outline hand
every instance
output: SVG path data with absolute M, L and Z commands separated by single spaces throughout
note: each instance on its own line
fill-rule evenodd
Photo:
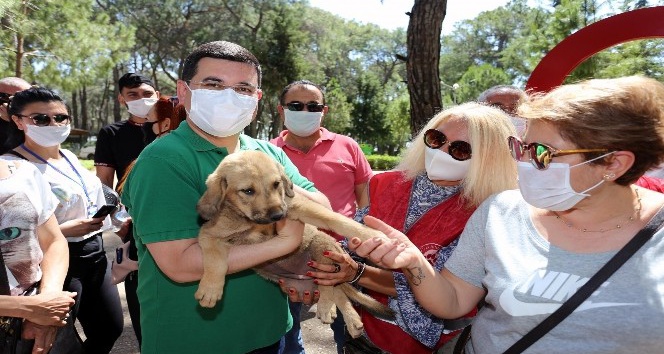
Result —
M 288 279 L 279 279 L 278 283 L 282 291 L 283 292 L 288 295 L 290 302 L 301 302 L 305 304 L 310 306 L 318 302 L 320 295 L 319 291 L 314 288 L 304 290 L 300 292 L 296 287 L 291 286 L 292 284 L 288 282 Z
M 327 251 L 322 254 L 333 261 L 333 264 L 325 264 L 314 261 L 313 260 L 307 263 L 311 267 L 318 270 L 307 272 L 306 275 L 316 278 L 314 282 L 320 285 L 328 285 L 332 286 L 338 284 L 347 282 L 353 280 L 357 273 L 358 263 L 351 258 L 349 254 L 330 251 Z M 335 264 L 339 266 L 338 272 Z
M 114 233 L 120 237 L 123 242 L 127 242 L 126 237 L 133 224 L 131 218 L 129 218 L 123 222 L 119 230 Z
M 285 247 L 287 251 L 286 254 L 292 252 L 298 248 L 301 244 L 303 239 L 304 228 L 304 224 L 302 222 L 290 219 L 284 219 L 277 222 L 276 225 L 278 236 L 277 236 L 280 240 L 279 244 L 284 247 Z
M 104 218 L 97 218 L 79 219 L 69 220 L 59 225 L 64 235 L 68 237 L 77 237 L 81 236 L 100 230 L 103 225 Z
M 57 327 L 51 326 L 42 326 L 26 320 L 23 324 L 22 337 L 24 339 L 33 339 L 35 340 L 32 351 L 32 354 L 45 354 L 49 352 L 56 337 Z
M 416 265 L 419 258 L 423 256 L 417 247 L 404 234 L 388 225 L 380 220 L 370 216 L 364 217 L 365 225 L 384 233 L 387 237 L 374 237 L 362 243 L 359 238 L 352 238 L 348 245 L 350 249 L 354 251 L 359 255 L 370 259 L 379 266 L 390 269 L 408 268 L 413 265 Z
M 76 292 L 59 291 L 61 292 L 51 292 L 43 293 L 32 296 L 26 297 L 28 313 L 25 317 L 28 321 L 44 326 L 64 326 L 71 306 L 75 303 L 74 297 L 76 296 Z

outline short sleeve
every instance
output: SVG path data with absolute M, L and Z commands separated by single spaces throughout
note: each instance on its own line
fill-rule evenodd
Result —
M 181 166 L 190 166 L 184 161 L 180 161 L 176 157 L 167 159 L 154 156 L 145 156 L 137 161 L 127 180 L 122 196 L 122 201 L 127 207 L 129 212 L 133 219 L 135 235 L 145 243 L 192 238 L 197 236 L 202 223 L 197 212 L 196 205 L 204 191 L 199 188 L 202 183 L 201 177 L 197 178 L 194 172 Z
M 112 147 L 112 137 L 110 133 L 109 134 L 110 129 L 108 126 L 101 129 L 98 134 L 95 148 L 94 161 L 95 165 L 107 166 L 116 168 L 116 162 L 113 154 Z
M 40 200 L 42 206 L 39 210 L 38 221 L 38 225 L 41 225 L 47 221 L 53 214 L 59 202 L 55 195 L 51 191 L 50 185 L 38 169 L 33 168 L 33 179 L 37 196 Z
M 356 167 L 355 172 L 355 185 L 366 183 L 370 179 L 373 174 L 371 167 L 366 157 L 356 142 L 352 140 L 353 155 L 354 153 Z
M 459 242 L 453 253 L 449 259 L 445 264 L 445 268 L 455 275 L 468 283 L 481 288 L 485 274 L 484 264 L 485 244 L 485 233 L 487 221 L 487 212 L 490 204 L 486 200 L 471 216 L 459 238 Z

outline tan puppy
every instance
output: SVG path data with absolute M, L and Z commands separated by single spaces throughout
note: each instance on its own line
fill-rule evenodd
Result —
M 203 255 L 204 273 L 195 296 L 202 307 L 213 307 L 221 298 L 228 268 L 227 261 L 230 244 L 253 244 L 262 242 L 276 235 L 275 222 L 285 217 L 305 222 L 302 246 L 291 254 L 254 269 L 262 276 L 275 282 L 280 278 L 284 278 L 284 270 L 293 269 L 293 265 L 304 265 L 310 258 L 325 264 L 332 264 L 331 260 L 322 255 L 327 250 L 342 252 L 341 248 L 333 238 L 315 227 L 331 230 L 341 235 L 357 236 L 364 240 L 382 234 L 293 192 L 293 184 L 285 174 L 283 167 L 265 153 L 258 151 L 241 151 L 227 156 L 206 181 L 207 189 L 199 201 L 197 208 L 200 215 L 208 221 L 202 226 L 198 238 Z M 335 286 L 319 286 L 320 297 L 317 307 L 317 316 L 323 323 L 331 323 L 336 316 L 336 306 L 342 312 L 350 333 L 355 338 L 362 333 L 363 325 L 349 298 L 357 302 L 378 316 L 393 317 L 393 311 L 346 283 Z

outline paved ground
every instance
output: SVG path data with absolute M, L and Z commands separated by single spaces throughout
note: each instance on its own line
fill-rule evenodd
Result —
M 305 349 L 308 354 L 336 354 L 336 348 L 334 343 L 332 331 L 328 325 L 323 325 L 319 320 L 315 318 L 315 306 L 310 308 L 303 306 L 302 321 L 301 325 L 305 344 Z M 124 284 L 118 286 L 125 315 L 124 322 L 124 330 L 122 335 L 116 343 L 110 354 L 134 354 L 139 353 L 139 349 L 131 324 L 124 296 Z M 105 232 L 103 238 L 106 251 L 110 260 L 113 255 L 115 248 L 120 245 L 120 240 L 113 232 Z

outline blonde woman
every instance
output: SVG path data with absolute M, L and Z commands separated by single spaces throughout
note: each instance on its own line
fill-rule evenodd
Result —
M 430 265 L 440 270 L 454 248 L 467 220 L 478 205 L 491 194 L 516 188 L 516 166 L 506 146 L 507 137 L 516 133 L 508 116 L 498 109 L 475 103 L 467 103 L 443 111 L 434 116 L 414 139 L 395 170 L 375 175 L 369 182 L 369 207 L 358 210 L 356 218 L 360 222 L 365 215 L 371 215 L 402 231 L 425 256 Z M 376 346 L 385 351 L 395 353 L 432 353 L 454 336 L 455 331 L 469 322 L 463 320 L 446 322 L 434 318 L 431 314 L 418 307 L 403 273 L 370 266 L 352 259 L 346 254 L 331 253 L 329 257 L 338 263 L 339 267 L 311 263 L 320 271 L 311 273 L 319 284 L 355 283 L 363 287 L 369 295 L 390 306 L 397 314 L 396 322 L 390 323 L 377 318 L 366 312 L 361 313 L 368 339 Z M 469 309 L 462 316 L 473 310 Z

